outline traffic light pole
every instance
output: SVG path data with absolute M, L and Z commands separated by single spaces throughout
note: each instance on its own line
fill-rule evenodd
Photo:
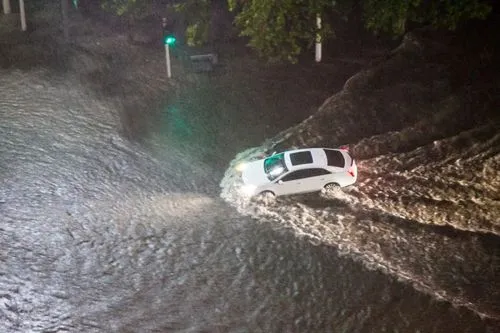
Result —
M 170 59 L 169 44 L 167 43 L 165 43 L 165 49 L 166 59 L 167 77 L 170 78 L 171 78 L 171 66 Z
M 171 68 L 170 49 L 170 45 L 174 46 L 176 39 L 174 35 L 172 34 L 164 31 L 164 35 L 163 40 L 165 48 L 166 65 L 167 69 L 167 77 L 171 79 Z

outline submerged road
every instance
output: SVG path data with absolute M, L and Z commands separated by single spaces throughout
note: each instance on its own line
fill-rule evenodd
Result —
M 42 70 L 29 72 L 1 70 L 0 78 L 0 332 L 411 332 L 497 332 L 499 308 L 496 293 L 500 251 L 497 239 L 477 234 L 417 227 L 403 220 L 358 210 L 333 199 L 285 203 L 291 210 L 283 211 L 262 207 L 261 221 L 247 217 L 219 198 L 221 172 L 215 166 L 164 141 L 151 143 L 163 152 L 156 154 L 120 136 L 120 118 L 115 104 L 97 97 L 74 78 L 49 76 Z M 335 215 L 335 224 L 320 225 L 311 215 L 311 210 L 326 217 Z M 304 226 L 310 225 L 305 238 L 290 230 L 304 230 Z M 283 222 L 283 217 L 301 228 L 294 229 Z

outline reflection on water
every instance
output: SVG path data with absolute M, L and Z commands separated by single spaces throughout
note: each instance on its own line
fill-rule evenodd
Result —
M 183 139 L 188 138 L 192 135 L 192 128 L 186 119 L 185 120 L 186 115 L 182 114 L 181 110 L 174 106 L 168 106 L 164 114 L 164 121 L 166 125 L 161 127 L 167 128 L 165 129 L 170 133 L 168 134 L 172 134 L 179 139 Z

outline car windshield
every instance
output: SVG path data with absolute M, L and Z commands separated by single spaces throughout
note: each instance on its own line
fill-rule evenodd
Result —
M 288 171 L 284 159 L 284 153 L 280 153 L 272 156 L 264 160 L 264 170 L 269 180 L 271 181 L 275 179 L 284 173 Z

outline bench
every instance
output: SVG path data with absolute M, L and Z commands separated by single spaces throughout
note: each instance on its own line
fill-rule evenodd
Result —
M 192 67 L 195 72 L 204 72 L 213 71 L 214 66 L 218 64 L 218 58 L 217 54 L 211 53 L 207 54 L 197 55 L 192 55 L 189 57 L 191 62 Z

